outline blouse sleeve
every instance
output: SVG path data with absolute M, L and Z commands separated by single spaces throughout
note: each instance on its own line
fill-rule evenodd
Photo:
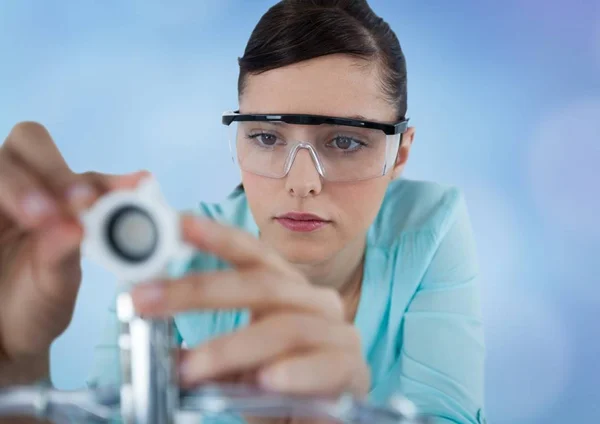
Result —
M 439 239 L 438 246 L 406 311 L 400 331 L 398 359 L 392 372 L 394 389 L 414 402 L 420 411 L 433 417 L 433 423 L 481 424 L 486 422 L 483 414 L 484 392 L 484 359 L 485 353 L 476 250 L 470 222 L 464 199 L 458 192 L 454 192 L 454 200 L 439 233 L 432 236 Z

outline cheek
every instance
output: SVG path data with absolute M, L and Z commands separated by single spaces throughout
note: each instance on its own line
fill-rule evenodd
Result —
M 272 203 L 279 189 L 277 180 L 261 177 L 254 174 L 244 172 L 242 175 L 242 179 L 247 198 L 254 217 L 258 224 L 261 222 L 271 210 L 269 207 Z
M 342 224 L 350 231 L 365 231 L 369 227 L 379 211 L 382 202 L 389 183 L 388 178 L 379 178 L 344 186 L 336 187 L 332 194 L 334 193 L 335 203 L 342 217 Z

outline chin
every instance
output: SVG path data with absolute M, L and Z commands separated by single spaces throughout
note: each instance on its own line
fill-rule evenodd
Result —
M 312 233 L 295 233 L 285 230 L 277 229 L 274 231 L 262 234 L 265 241 L 274 248 L 287 260 L 291 263 L 299 265 L 316 265 L 326 261 L 332 257 L 338 252 L 335 234 L 331 234 L 331 229 L 324 231 L 319 231 Z
M 284 258 L 293 264 L 300 265 L 317 265 L 329 259 L 332 255 L 331 249 L 321 243 L 299 243 L 298 242 L 287 242 L 279 243 L 280 245 L 276 246 L 277 250 L 281 253 Z

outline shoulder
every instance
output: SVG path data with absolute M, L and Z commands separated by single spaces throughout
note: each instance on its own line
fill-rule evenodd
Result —
M 384 247 L 390 247 L 406 234 L 420 233 L 429 236 L 431 242 L 439 241 L 447 232 L 455 220 L 466 213 L 466 207 L 462 191 L 457 187 L 429 181 L 412 180 L 402 178 L 391 182 L 386 193 L 380 210 L 372 226 L 370 237 L 371 243 Z

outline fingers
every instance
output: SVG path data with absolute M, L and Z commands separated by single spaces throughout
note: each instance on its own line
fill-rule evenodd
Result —
M 79 208 L 86 207 L 92 202 L 95 195 L 93 188 L 71 171 L 45 127 L 37 123 L 31 122 L 23 122 L 15 126 L 7 138 L 2 148 L 4 157 L 8 157 L 12 163 L 17 165 L 31 176 L 35 178 L 37 189 L 45 188 L 54 196 L 59 206 L 63 207 L 66 211 L 77 212 Z
M 223 225 L 210 219 L 202 219 L 189 215 L 183 215 L 182 220 L 184 239 L 202 250 L 216 255 L 236 267 L 268 266 L 274 269 L 285 270 L 289 267 L 273 250 L 251 234 L 234 227 Z
M 46 216 L 48 210 L 57 210 L 64 215 L 75 218 L 81 210 L 87 208 L 103 193 L 114 189 L 135 187 L 146 173 L 137 173 L 122 177 L 91 172 L 78 175 L 70 170 L 47 130 L 40 124 L 32 122 L 23 122 L 15 126 L 0 149 L 0 198 L 6 199 L 0 203 L 0 211 L 23 226 L 39 225 L 42 221 L 37 215 Z M 36 215 L 35 220 L 30 217 Z
M 28 228 L 37 225 L 58 213 L 58 208 L 47 189 L 39 185 L 33 176 L 29 174 L 15 164 L 5 155 L 0 155 L 0 214 L 8 216 L 13 221 L 23 228 Z
M 279 360 L 260 371 L 258 379 L 261 384 L 268 389 L 286 393 L 297 394 L 334 396 L 349 392 L 357 396 L 363 396 L 368 392 L 370 384 L 370 373 L 368 368 L 359 356 L 345 350 L 332 348 L 311 351 Z
M 344 317 L 343 304 L 337 292 L 332 289 L 313 286 L 309 284 L 300 284 L 291 277 L 269 270 L 259 269 L 233 270 L 189 274 L 175 281 L 154 283 L 146 285 L 142 284 L 135 286 L 132 291 L 132 296 L 136 309 L 140 314 L 150 316 L 168 316 L 180 312 L 197 309 L 230 309 L 247 308 L 259 316 L 263 311 L 284 310 L 292 310 L 309 312 L 338 321 L 343 321 Z
M 308 350 L 319 347 L 329 347 L 352 352 L 360 356 L 360 340 L 357 332 L 353 326 L 339 322 L 332 322 L 320 317 L 306 314 L 285 313 L 272 315 L 243 329 L 209 341 L 192 351 L 187 352 L 183 358 L 182 377 L 184 384 L 193 384 L 201 380 L 217 378 L 230 373 L 237 373 L 256 369 L 273 362 L 291 352 Z
M 55 189 L 59 190 L 69 185 L 73 179 L 73 175 L 45 127 L 40 124 L 32 122 L 23 122 L 16 125 L 12 130 L 5 142 L 3 147 L 9 151 L 26 165 L 26 167 L 34 170 L 40 178 Z
M 35 234 L 35 238 L 33 245 L 36 249 L 33 256 L 34 260 L 39 262 L 35 268 L 42 270 L 46 274 L 35 280 L 42 281 L 58 281 L 55 290 L 61 291 L 67 288 L 63 285 L 70 281 L 79 281 L 79 278 L 67 278 L 64 272 L 79 272 L 73 267 L 80 264 L 78 254 L 83 234 L 81 227 L 69 221 L 55 221 L 46 226 L 41 228 L 39 232 Z M 61 292 L 56 294 L 61 297 Z

